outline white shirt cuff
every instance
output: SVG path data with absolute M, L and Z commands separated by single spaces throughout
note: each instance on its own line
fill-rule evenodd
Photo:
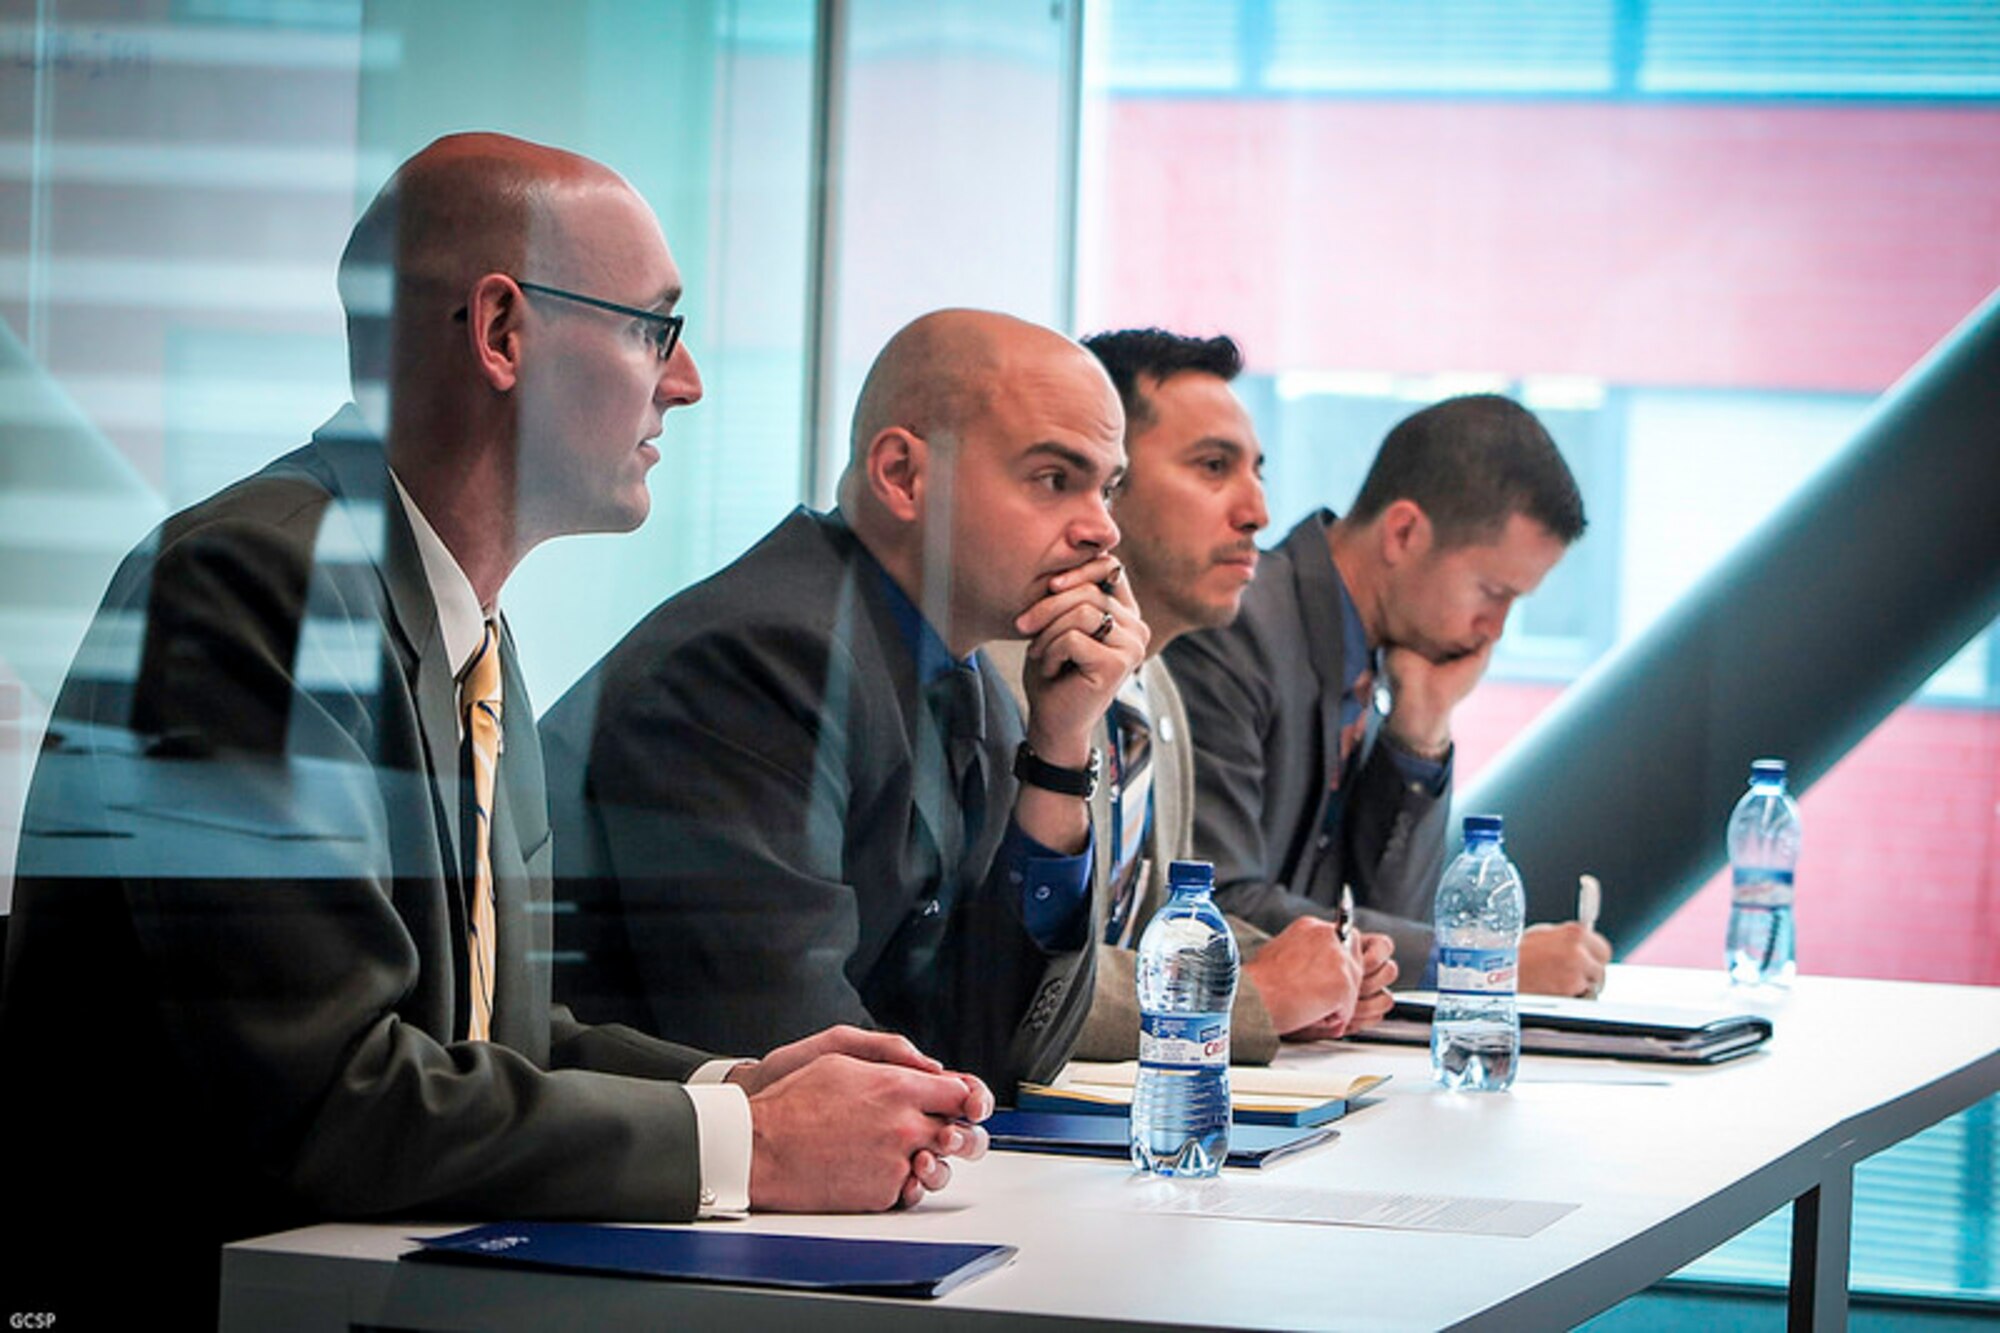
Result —
M 699 1149 L 699 1217 L 742 1215 L 749 1211 L 748 1193 L 751 1163 L 753 1130 L 747 1095 L 736 1085 L 709 1081 L 691 1082 L 683 1087 L 692 1104 L 696 1118 Z
M 701 1065 L 684 1081 L 689 1085 L 715 1084 L 724 1082 L 728 1074 L 740 1065 L 756 1063 L 752 1060 L 737 1058 L 722 1058 L 706 1061 Z

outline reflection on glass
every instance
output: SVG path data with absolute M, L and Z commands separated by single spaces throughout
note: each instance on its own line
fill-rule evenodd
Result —
M 331 275 L 352 218 L 397 161 L 438 134 L 476 124 L 574 148 L 618 166 L 663 217 L 688 287 L 689 336 L 710 391 L 699 411 L 673 417 L 654 479 L 656 519 L 633 536 L 551 544 L 526 563 L 507 591 L 532 691 L 552 699 L 647 607 L 730 558 L 799 499 L 814 11 L 785 0 L 714 0 L 674 6 L 619 0 L 566 9 L 518 0 L 468 10 L 428 4 L 187 0 L 143 22 L 101 5 L 58 0 L 0 28 L 0 116 L 23 154 L 0 199 L 0 539 L 0 683 L 16 687 L 21 749 L 32 752 L 63 674 L 118 558 L 161 518 L 296 446 L 350 394 L 344 328 Z M 0 771 L 0 823 L 10 856 L 21 796 Z

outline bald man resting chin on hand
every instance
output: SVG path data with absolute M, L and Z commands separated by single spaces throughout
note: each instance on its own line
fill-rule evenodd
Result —
M 1007 1092 L 1018 1078 L 1048 1078 L 1064 1061 L 1090 997 L 1088 798 L 1101 766 L 1090 732 L 1146 648 L 1146 633 L 1116 559 L 1108 495 L 1124 467 L 1120 402 L 1097 362 L 1076 343 L 1047 329 L 991 312 L 946 309 L 913 321 L 883 347 L 861 391 L 835 512 L 797 511 L 730 566 L 658 607 L 544 718 L 558 822 L 558 883 L 576 908 L 557 920 L 562 951 L 581 959 L 558 983 L 579 1014 L 702 1044 L 756 1050 L 834 1021 L 889 1028 Z M 1023 716 L 981 649 L 996 639 L 1025 639 L 1030 663 Z

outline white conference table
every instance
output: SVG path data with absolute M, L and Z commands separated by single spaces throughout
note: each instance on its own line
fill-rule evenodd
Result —
M 998 1152 L 958 1168 L 950 1189 L 909 1212 L 864 1217 L 774 1216 L 704 1224 L 803 1234 L 1001 1242 L 1019 1247 L 1015 1262 L 932 1301 L 907 1301 L 397 1263 L 411 1236 L 443 1233 L 454 1225 L 323 1225 L 237 1243 L 223 1250 L 224 1329 L 772 1327 L 850 1329 L 1041 1327 L 1291 1329 L 1563 1328 L 1606 1310 L 1793 1200 L 1792 1327 L 1844 1327 L 1854 1163 L 2000 1090 L 2000 989 L 1803 977 L 1776 1017 L 1777 1035 L 1766 1051 L 1711 1069 L 1526 1057 L 1515 1090 L 1500 1096 L 1448 1095 L 1429 1085 L 1425 1051 L 1342 1042 L 1286 1049 L 1280 1064 L 1394 1074 L 1378 1102 L 1340 1121 L 1341 1139 L 1259 1171 L 1226 1171 L 1231 1193 L 1301 1188 L 1555 1201 L 1581 1205 L 1528 1239 L 1215 1218 L 1149 1211 L 1148 1200 L 1172 1185 L 1138 1179 L 1120 1162 Z M 1615 967 L 1607 994 L 1634 1001 L 1723 1002 L 1721 974 Z

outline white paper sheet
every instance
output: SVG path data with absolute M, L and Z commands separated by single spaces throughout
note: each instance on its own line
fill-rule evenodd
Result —
M 1127 1201 L 1142 1210 L 1227 1218 L 1527 1238 L 1581 1206 L 1574 1203 L 1415 1194 L 1394 1194 L 1248 1184 L 1225 1179 L 1201 1182 L 1147 1182 L 1142 1185 L 1143 1197 Z

